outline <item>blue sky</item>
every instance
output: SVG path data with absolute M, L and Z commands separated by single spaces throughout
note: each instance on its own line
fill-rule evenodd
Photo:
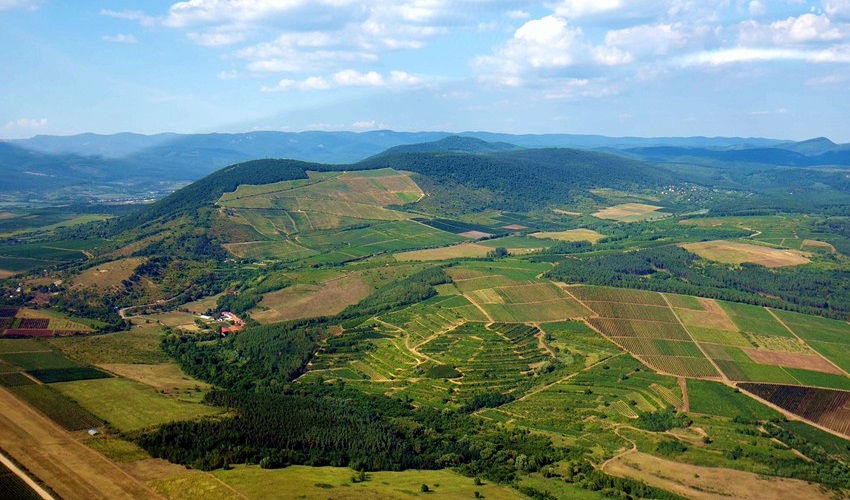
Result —
M 0 0 L 0 138 L 18 138 L 41 134 L 67 135 L 85 132 L 193 133 L 262 130 L 371 130 L 375 129 L 598 134 L 613 136 L 755 136 L 792 139 L 826 136 L 838 142 L 850 142 L 850 0 L 555 0 L 540 2 L 500 0 L 196 0 L 186 1 Z

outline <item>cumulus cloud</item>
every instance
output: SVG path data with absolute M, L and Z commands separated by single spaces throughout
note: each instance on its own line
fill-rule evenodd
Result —
M 104 41 L 118 43 L 134 44 L 138 42 L 137 38 L 132 34 L 117 34 L 115 35 L 104 35 L 102 38 Z
M 849 31 L 846 25 L 835 25 L 826 15 L 807 13 L 796 17 L 791 17 L 765 24 L 751 20 L 745 21 L 738 26 L 739 36 L 739 42 L 743 45 L 764 45 L 768 44 L 779 45 L 814 43 L 835 41 L 843 39 Z
M 5 124 L 4 129 L 6 131 L 27 131 L 39 129 L 46 127 L 49 121 L 45 118 L 36 119 L 22 118 L 21 119 L 10 121 Z

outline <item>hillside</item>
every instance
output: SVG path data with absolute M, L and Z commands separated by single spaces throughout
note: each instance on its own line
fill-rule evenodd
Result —
M 29 139 L 6 141 L 0 144 L 0 167 L 15 178 L 14 188 L 3 193 L 5 200 L 18 203 L 123 201 L 157 198 L 228 165 L 260 158 L 282 158 L 329 164 L 350 164 L 381 153 L 423 152 L 444 151 L 474 153 L 506 151 L 514 148 L 564 148 L 595 149 L 647 159 L 665 161 L 693 160 L 700 165 L 710 161 L 714 167 L 722 168 L 722 163 L 731 159 L 757 163 L 763 169 L 770 167 L 765 162 L 773 161 L 783 165 L 805 166 L 820 165 L 847 165 L 847 146 L 833 145 L 828 139 L 796 142 L 754 138 L 615 138 L 599 136 L 559 134 L 537 135 L 516 135 L 481 132 L 465 132 L 453 135 L 445 132 L 427 132 L 411 133 L 382 130 L 361 133 L 341 132 L 255 132 L 239 134 L 160 134 L 148 136 L 128 133 L 109 135 L 85 134 L 74 136 L 36 136 Z
M 821 499 L 849 491 L 850 356 L 850 229 L 842 183 L 815 187 L 838 201 L 800 199 L 777 188 L 788 169 L 817 183 L 836 172 L 778 165 L 706 167 L 660 160 L 656 163 L 605 152 L 558 148 L 530 149 L 453 137 L 389 151 L 346 166 L 265 158 L 227 166 L 133 213 L 68 225 L 61 213 L 6 213 L 3 220 L 17 231 L 0 248 L 0 339 L 0 385 L 69 432 L 95 428 L 104 435 L 79 440 L 132 472 L 132 477 L 165 496 L 193 481 L 209 489 L 291 483 L 294 476 L 309 478 L 302 491 L 315 497 L 379 488 L 415 488 L 456 496 L 598 498 L 601 490 L 660 500 L 710 491 L 729 498 L 758 487 Z M 28 468 L 39 471 L 42 448 L 14 425 L 15 451 Z M 149 479 L 150 457 L 171 461 L 170 475 Z M 46 219 L 27 231 L 28 216 Z

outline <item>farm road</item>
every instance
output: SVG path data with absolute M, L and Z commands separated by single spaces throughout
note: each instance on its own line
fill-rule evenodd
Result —
M 101 498 L 119 499 L 126 498 L 160 498 L 157 494 L 94 451 L 80 443 L 50 420 L 19 400 L 5 389 L 0 388 L 0 446 L 30 472 L 43 481 L 65 500 Z

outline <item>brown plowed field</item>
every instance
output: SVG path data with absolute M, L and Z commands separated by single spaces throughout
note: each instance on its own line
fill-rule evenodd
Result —
M 746 354 L 757 363 L 792 368 L 797 368 L 839 375 L 843 375 L 842 371 L 832 364 L 820 356 L 816 355 L 787 352 L 768 351 L 764 350 L 749 348 L 743 348 Z

